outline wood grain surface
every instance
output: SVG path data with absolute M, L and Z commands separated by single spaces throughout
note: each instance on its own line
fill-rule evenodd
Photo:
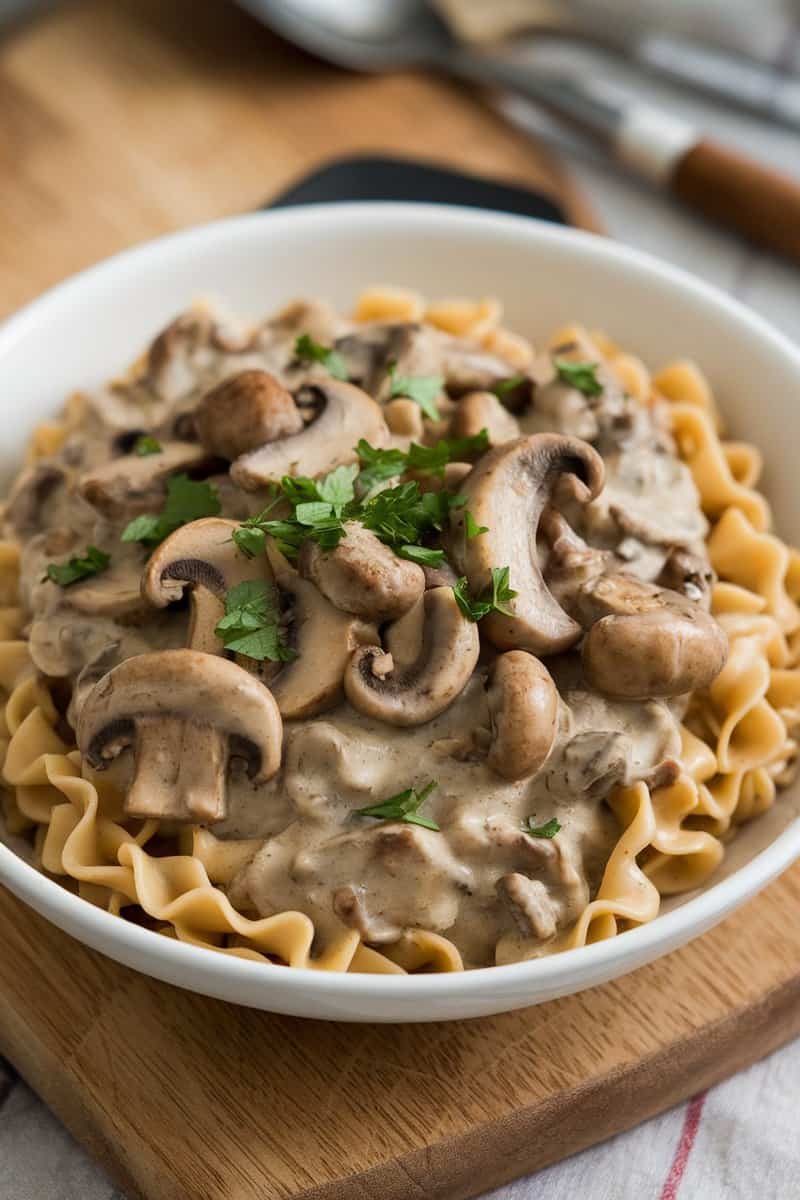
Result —
M 613 985 L 545 1006 L 487 1020 L 436 1026 L 343 1026 L 271 1016 L 197 997 L 138 975 L 91 952 L 47 924 L 6 893 L 0 893 L 0 1049 L 129 1194 L 147 1200 L 395 1200 L 469 1197 L 628 1127 L 763 1055 L 800 1030 L 800 927 L 787 917 L 800 903 L 800 868 L 796 868 L 735 917 L 694 945 Z M 64 276 L 133 242 L 191 223 L 252 208 L 321 161 L 356 150 L 405 152 L 547 188 L 566 199 L 576 222 L 591 224 L 591 214 L 547 155 L 501 123 L 481 102 L 438 80 L 401 75 L 380 79 L 350 77 L 286 49 L 231 5 L 204 0 L 98 0 L 55 12 L 12 37 L 0 54 L 0 305 L 7 312 Z
M 133 1199 L 155 1200 L 461 1200 L 550 1163 L 638 1122 L 754 1061 L 800 1032 L 800 925 L 786 916 L 800 905 L 800 869 L 796 868 L 736 915 L 688 947 L 613 984 L 533 1009 L 477 1021 L 433 1025 L 353 1026 L 272 1016 L 192 995 L 141 976 L 86 949 L 31 913 L 8 893 L 0 893 L 0 1049 Z
M 0 317 L 61 278 L 124 247 L 180 227 L 255 208 L 315 166 L 344 153 L 385 151 L 418 156 L 549 190 L 565 199 L 575 222 L 592 227 L 591 213 L 552 158 L 467 92 L 440 79 L 404 74 L 382 77 L 355 76 L 311 60 L 283 44 L 226 0 L 94 0 L 70 5 L 23 29 L 0 47 Z

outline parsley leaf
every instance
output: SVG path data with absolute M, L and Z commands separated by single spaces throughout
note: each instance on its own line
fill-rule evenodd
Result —
M 363 466 L 357 480 L 362 495 L 368 494 L 377 483 L 400 476 L 410 469 L 423 473 L 433 473 L 443 476 L 445 466 L 452 461 L 458 461 L 483 452 L 489 448 L 488 430 L 483 429 L 476 435 L 459 439 L 441 439 L 432 447 L 412 442 L 407 453 L 397 449 L 382 449 L 371 446 L 365 439 L 361 439 L 355 449 Z
M 166 501 L 160 514 L 144 514 L 131 521 L 121 533 L 122 542 L 139 542 L 152 548 L 161 542 L 179 527 L 205 517 L 218 515 L 222 508 L 215 486 L 205 481 L 193 481 L 185 474 L 178 474 L 168 480 Z
M 282 495 L 294 505 L 291 516 L 275 520 L 267 519 L 270 508 L 242 523 L 233 533 L 233 539 L 242 552 L 251 557 L 263 550 L 265 536 L 274 536 L 282 553 L 291 559 L 296 559 L 303 542 L 311 538 L 325 550 L 333 550 L 345 535 L 345 521 L 355 520 L 374 533 L 400 556 L 425 565 L 438 565 L 444 559 L 444 552 L 420 544 L 425 533 L 444 530 L 451 508 L 464 505 L 465 499 L 445 491 L 423 493 L 415 480 L 382 490 L 364 500 L 355 499 L 355 483 L 361 479 L 356 465 L 340 467 L 319 481 L 301 477 L 284 477 L 281 483 Z M 395 471 L 396 459 L 390 469 L 378 456 L 395 452 L 377 450 L 365 442 L 360 447 L 381 474 L 385 469 Z
M 281 479 L 280 487 L 282 494 L 294 505 L 306 502 L 312 502 L 321 500 L 319 489 L 316 481 L 308 477 L 300 476 L 286 476 Z
M 434 421 L 440 419 L 436 401 L 442 390 L 444 380 L 440 375 L 420 376 L 396 376 L 396 364 L 392 362 L 388 367 L 388 372 L 391 382 L 390 398 L 400 397 L 409 399 L 418 404 L 425 416 Z
M 138 456 L 143 457 L 162 452 L 163 448 L 161 444 L 155 437 L 148 435 L 143 435 L 138 438 L 134 444 L 133 451 Z
M 476 435 L 458 439 L 441 439 L 432 447 L 411 443 L 407 456 L 407 466 L 416 470 L 444 475 L 444 466 L 453 461 L 462 461 L 474 454 L 481 454 L 489 448 L 489 437 L 487 429 L 483 429 Z
M 354 810 L 354 815 L 373 817 L 379 819 L 415 824 L 433 831 L 440 831 L 440 826 L 431 819 L 420 815 L 419 810 L 430 794 L 438 785 L 437 781 L 431 781 L 420 791 L 410 788 L 378 804 Z
M 474 599 L 469 595 L 467 578 L 462 576 L 452 588 L 460 610 L 470 621 L 477 622 L 492 612 L 499 612 L 511 615 L 506 603 L 517 596 L 517 592 L 510 588 L 509 583 L 510 568 L 506 567 L 491 569 L 492 583 L 490 596 L 485 593 L 480 597 Z
M 290 559 L 295 559 L 303 542 L 310 538 L 318 542 L 323 549 L 330 550 L 337 546 L 345 532 L 342 517 L 345 509 L 354 502 L 353 484 L 359 468 L 354 464 L 337 468 L 319 481 L 303 476 L 284 476 L 277 494 L 263 511 L 245 521 L 232 533 L 233 541 L 246 556 L 253 557 L 264 550 L 264 538 L 268 535 L 275 539 L 281 552 Z M 270 512 L 283 497 L 294 506 L 290 517 L 269 520 Z
M 240 551 L 248 558 L 253 558 L 263 552 L 265 544 L 265 534 L 263 528 L 259 527 L 256 518 L 251 518 L 233 531 L 232 539 Z
M 295 657 L 295 652 L 286 645 L 284 633 L 279 621 L 274 588 L 262 580 L 244 581 L 231 589 L 225 596 L 225 615 L 216 626 L 215 633 L 227 650 L 261 661 L 268 660 L 286 662 Z
M 317 362 L 323 365 L 334 378 L 344 381 L 348 381 L 348 373 L 344 358 L 336 350 L 318 343 L 308 334 L 303 334 L 296 339 L 294 351 L 296 357 L 303 362 Z
M 47 565 L 47 577 L 60 587 L 67 587 L 83 579 L 99 574 L 107 569 L 111 561 L 111 556 L 107 553 L 89 544 L 83 556 L 73 556 L 65 563 L 51 563 Z
M 432 530 L 442 531 L 447 520 L 450 509 L 464 504 L 464 498 L 444 491 L 422 493 L 417 481 L 409 481 L 379 492 L 365 503 L 356 515 L 365 527 L 373 531 L 383 541 L 392 547 L 418 544 L 423 533 Z
M 296 521 L 305 526 L 314 526 L 333 517 L 333 506 L 329 503 L 325 503 L 320 500 L 296 504 L 294 516 Z
M 489 531 L 489 527 L 481 526 L 479 527 L 472 514 L 469 510 L 465 510 L 464 516 L 465 528 L 465 533 L 467 540 L 471 540 Z
M 367 495 L 375 485 L 400 475 L 405 471 L 407 463 L 407 455 L 399 449 L 383 449 L 373 447 L 362 437 L 355 448 L 362 466 L 358 479 L 359 487 L 363 495 Z
M 599 364 L 586 362 L 578 362 L 562 359 L 555 359 L 554 363 L 559 380 L 575 388 L 587 396 L 597 396 L 602 394 L 603 388 L 596 375 Z
M 537 826 L 533 823 L 533 818 L 529 816 L 523 826 L 524 830 L 531 836 L 540 838 L 551 839 L 563 828 L 557 818 L 552 818 L 544 824 Z
M 265 533 L 263 527 L 270 513 L 282 497 L 281 489 L 276 485 L 270 485 L 269 491 L 273 497 L 267 506 L 254 516 L 246 520 L 233 531 L 232 538 L 238 549 L 248 558 L 252 558 L 265 551 Z
M 426 566 L 439 566 L 444 559 L 444 551 L 440 549 L 433 549 L 417 545 L 401 545 L 393 549 L 398 557 Z
M 317 487 L 320 499 L 331 505 L 336 516 L 340 516 L 345 506 L 355 499 L 354 482 L 359 472 L 358 464 L 340 466 L 324 477 Z
M 490 390 L 500 399 L 502 400 L 506 397 L 518 387 L 525 382 L 526 377 L 522 374 L 517 374 L 506 379 L 501 380 L 494 384 Z

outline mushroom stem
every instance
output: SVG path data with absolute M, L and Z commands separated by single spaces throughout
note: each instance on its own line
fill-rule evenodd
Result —
M 178 718 L 145 718 L 139 721 L 134 777 L 127 796 L 126 812 L 140 817 L 211 823 L 224 818 L 224 784 L 227 761 L 226 740 L 212 727 L 189 724 Z

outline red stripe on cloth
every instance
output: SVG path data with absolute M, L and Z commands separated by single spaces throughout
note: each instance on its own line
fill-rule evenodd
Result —
M 679 1189 L 697 1134 L 707 1093 L 704 1092 L 693 1098 L 688 1104 L 680 1137 L 667 1178 L 660 1195 L 660 1200 L 677 1200 Z

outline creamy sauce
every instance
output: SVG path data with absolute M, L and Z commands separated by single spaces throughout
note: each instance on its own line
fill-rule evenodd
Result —
M 278 775 L 256 787 L 235 758 L 229 770 L 227 819 L 213 827 L 216 837 L 261 839 L 264 843 L 230 887 L 230 897 L 243 912 L 266 915 L 292 908 L 309 914 L 323 943 L 348 923 L 375 946 L 396 940 L 408 926 L 442 932 L 458 946 L 468 966 L 541 954 L 556 932 L 571 924 L 595 892 L 619 829 L 605 802 L 615 785 L 641 779 L 678 754 L 681 702 L 612 700 L 586 687 L 577 653 L 546 661 L 560 691 L 557 737 L 544 767 L 535 776 L 509 783 L 486 766 L 492 728 L 485 687 L 490 656 L 487 647 L 468 685 L 440 717 L 407 729 L 363 716 L 345 702 L 313 718 L 284 721 L 284 759 Z M 453 410 L 459 396 L 515 374 L 514 368 L 468 343 L 414 327 L 354 329 L 321 305 L 299 305 L 250 334 L 218 330 L 203 316 L 184 321 L 183 330 L 155 343 L 147 370 L 87 398 L 59 455 L 21 476 L 7 513 L 7 528 L 22 544 L 22 589 L 32 656 L 42 673 L 72 684 L 71 722 L 95 681 L 116 663 L 148 651 L 186 646 L 186 605 L 156 612 L 139 599 L 139 581 L 148 557 L 141 547 L 118 540 L 132 514 L 99 513 L 77 491 L 88 472 L 120 459 L 139 432 L 153 433 L 164 441 L 185 436 L 192 409 L 210 387 L 248 367 L 267 369 L 299 396 L 320 370 L 296 364 L 292 350 L 297 333 L 307 332 L 324 345 L 338 341 L 353 379 L 386 402 L 385 361 L 394 356 L 402 374 L 443 373 L 451 397 L 442 410 Z M 615 554 L 628 573 L 653 581 L 676 543 L 703 557 L 705 525 L 689 473 L 678 460 L 658 409 L 648 411 L 629 398 L 603 370 L 604 395 L 591 398 L 555 379 L 541 382 L 516 413 L 521 433 L 562 432 L 591 441 L 603 456 L 607 477 L 604 492 L 588 507 L 565 502 L 562 509 L 589 545 Z M 434 780 L 438 783 L 423 809 L 442 831 L 354 815 L 354 810 Z M 89 543 L 113 555 L 113 568 L 91 580 L 63 590 L 44 578 L 47 562 L 81 552 Z M 240 519 L 261 509 L 263 496 L 240 492 L 217 463 L 209 476 L 219 487 L 224 516 Z M 521 828 L 529 817 L 539 826 L 556 817 L 562 829 L 554 838 L 532 837 Z M 133 777 L 130 752 L 114 762 L 109 773 L 124 791 Z M 563 350 L 577 360 L 598 356 L 590 345 Z

